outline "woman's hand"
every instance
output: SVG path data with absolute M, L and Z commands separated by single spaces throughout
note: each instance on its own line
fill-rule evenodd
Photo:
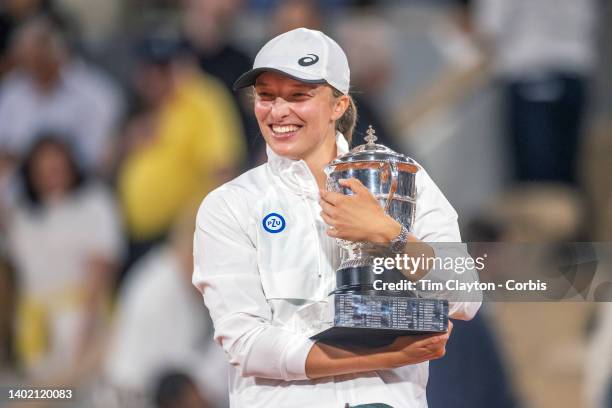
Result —
M 393 343 L 387 346 L 376 348 L 360 348 L 356 349 L 344 348 L 318 342 L 311 348 L 306 361 L 306 375 L 311 379 L 337 375 L 350 374 L 380 370 L 386 370 L 441 358 L 445 355 L 446 345 L 452 330 L 453 324 L 449 319 L 448 331 L 444 333 L 423 335 L 398 337 Z
M 401 224 L 385 213 L 379 202 L 365 186 L 356 178 L 338 180 L 339 184 L 352 190 L 354 195 L 347 195 L 326 191 L 320 191 L 321 198 L 320 203 L 322 210 L 321 215 L 323 219 L 330 227 L 327 231 L 328 236 L 355 242 L 371 242 L 387 244 L 398 236 L 401 231 Z M 431 258 L 435 256 L 433 249 L 412 234 L 408 234 L 407 244 L 402 252 L 410 256 Z M 417 281 L 429 272 L 423 265 L 415 270 L 402 270 L 405 276 L 412 281 Z
M 328 236 L 353 241 L 363 241 L 383 243 L 388 243 L 399 235 L 401 230 L 401 225 L 386 213 L 374 196 L 359 180 L 353 178 L 338 180 L 341 186 L 350 188 L 354 194 L 350 196 L 338 193 L 326 191 L 320 191 L 322 211 L 321 215 L 323 219 L 330 227 L 327 232 Z
M 438 359 L 444 356 L 446 351 L 446 345 L 451 333 L 453 325 L 449 319 L 447 332 L 438 334 L 421 335 L 417 336 L 406 336 L 398 337 L 389 347 L 395 355 L 390 364 L 397 363 L 396 367 Z

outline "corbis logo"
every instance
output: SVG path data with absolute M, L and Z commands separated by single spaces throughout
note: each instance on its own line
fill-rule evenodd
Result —
M 313 54 L 307 54 L 306 56 L 301 58 L 298 60 L 298 64 L 302 66 L 309 66 L 314 64 L 318 62 L 319 61 L 319 57 L 317 55 Z
M 280 214 L 276 213 L 270 213 L 264 217 L 262 223 L 263 227 L 267 232 L 272 233 L 278 233 L 284 230 L 286 223 L 284 218 Z

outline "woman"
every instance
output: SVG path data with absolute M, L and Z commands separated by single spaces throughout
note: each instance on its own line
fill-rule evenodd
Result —
M 195 261 L 194 283 L 202 293 L 215 325 L 215 340 L 222 345 L 230 359 L 230 399 L 232 407 L 341 407 L 369 403 L 384 403 L 396 407 L 426 406 L 427 365 L 418 363 L 441 357 L 449 334 L 399 338 L 388 347 L 373 349 L 344 349 L 311 341 L 296 325 L 296 313 L 301 307 L 324 299 L 335 286 L 335 271 L 341 257 L 334 238 L 391 243 L 407 239 L 414 242 L 412 250 L 433 255 L 433 249 L 418 240 L 460 241 L 455 212 L 424 171 L 417 180 L 418 208 L 412 235 L 406 236 L 400 225 L 386 214 L 366 188 L 354 179 L 344 181 L 357 195 L 350 197 L 324 191 L 325 181 L 324 166 L 338 155 L 346 152 L 356 116 L 355 107 L 349 95 L 349 67 L 345 54 L 335 42 L 321 32 L 301 28 L 280 35 L 266 44 L 257 55 L 253 69 L 239 78 L 234 87 L 254 86 L 254 110 L 263 136 L 267 144 L 268 162 L 223 185 L 206 197 L 198 213 L 194 247 Z M 453 303 L 450 311 L 455 318 L 470 319 L 475 313 L 480 303 Z M 427 272 L 418 270 L 417 278 Z
M 24 188 L 19 206 L 13 210 L 8 227 L 9 253 L 16 267 L 19 284 L 17 319 L 17 350 L 22 363 L 33 379 L 48 380 L 66 374 L 70 370 L 82 367 L 85 354 L 91 347 L 106 319 L 110 291 L 122 247 L 120 218 L 110 194 L 101 186 L 89 184 L 77 165 L 71 149 L 61 137 L 44 136 L 34 143 L 24 160 L 21 173 Z

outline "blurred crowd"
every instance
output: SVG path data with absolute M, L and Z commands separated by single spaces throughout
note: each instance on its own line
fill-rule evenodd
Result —
M 352 92 L 360 114 L 353 144 L 361 144 L 368 125 L 373 125 L 381 142 L 416 159 L 424 165 L 459 212 L 464 240 L 518 242 L 606 241 L 612 238 L 612 84 L 609 73 L 612 66 L 612 6 L 604 0 L 386 0 L 178 0 L 5 0 L 0 3 L 0 384 L 71 386 L 77 390 L 76 406 L 131 407 L 227 407 L 226 358 L 212 339 L 213 327 L 198 291 L 191 285 L 194 215 L 199 203 L 210 190 L 266 160 L 264 145 L 252 112 L 250 92 L 232 92 L 232 82 L 251 67 L 255 52 L 269 37 L 300 26 L 327 31 L 346 51 L 351 68 Z M 457 323 L 445 359 L 432 363 L 428 393 L 431 407 L 503 407 L 542 406 L 612 408 L 612 308 L 608 304 L 487 304 L 473 322 Z M 526 330 L 516 316 L 547 322 L 542 333 Z

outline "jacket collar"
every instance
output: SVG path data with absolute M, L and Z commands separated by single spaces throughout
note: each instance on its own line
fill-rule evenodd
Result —
M 318 199 L 318 186 L 314 177 L 304 160 L 294 160 L 278 155 L 267 145 L 266 150 L 268 159 L 267 164 L 276 181 L 285 187 L 297 194 L 311 198 Z M 349 148 L 348 142 L 341 132 L 336 132 L 336 139 L 337 155 L 339 156 L 348 152 Z

